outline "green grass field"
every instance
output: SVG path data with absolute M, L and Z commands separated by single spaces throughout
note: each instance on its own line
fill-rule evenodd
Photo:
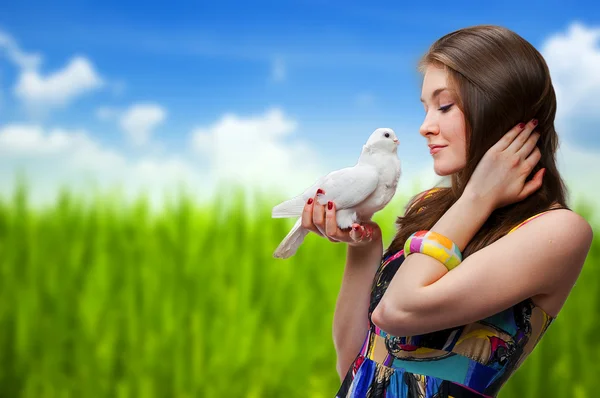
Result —
M 243 193 L 235 193 L 233 202 L 224 196 L 209 205 L 198 205 L 182 196 L 158 213 L 151 212 L 146 200 L 127 207 L 115 197 L 101 197 L 87 205 L 65 192 L 52 207 L 33 211 L 27 204 L 27 193 L 22 190 L 0 204 L 0 397 L 288 397 L 333 397 L 339 385 L 331 336 L 332 315 L 344 265 L 345 247 L 310 235 L 295 257 L 286 261 L 272 259 L 272 252 L 294 222 L 270 217 L 271 207 L 278 201 L 265 195 L 251 209 L 245 205 Z M 596 236 L 587 264 L 564 309 L 531 356 L 509 382 L 499 397 L 595 397 L 600 369 L 600 344 L 596 334 L 600 328 L 600 230 L 594 225 Z M 394 215 L 401 213 L 408 198 L 399 197 L 374 219 L 382 225 L 386 243 L 392 239 Z M 590 220 L 592 208 L 575 206 L 574 210 Z

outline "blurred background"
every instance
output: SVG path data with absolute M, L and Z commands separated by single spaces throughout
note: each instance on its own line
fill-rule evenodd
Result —
M 438 183 L 426 143 L 418 131 L 424 117 L 416 62 L 436 39 L 456 29 L 479 24 L 497 24 L 512 29 L 529 41 L 546 57 L 558 99 L 557 129 L 560 137 L 559 168 L 569 188 L 569 206 L 590 221 L 599 237 L 600 151 L 600 5 L 589 3 L 511 2 L 483 7 L 466 2 L 409 4 L 379 2 L 371 5 L 338 1 L 150 3 L 146 2 L 58 3 L 27 1 L 0 4 L 0 397 L 333 397 L 339 386 L 330 326 L 345 260 L 345 247 L 310 235 L 295 257 L 283 262 L 271 255 L 294 221 L 270 218 L 272 206 L 300 192 L 322 174 L 354 164 L 366 139 L 376 127 L 392 127 L 399 137 L 403 173 L 394 202 L 376 216 L 388 244 L 394 235 L 394 222 L 411 196 Z M 582 274 L 561 313 L 540 344 L 503 390 L 499 397 L 594 397 L 599 369 L 600 242 L 596 237 Z

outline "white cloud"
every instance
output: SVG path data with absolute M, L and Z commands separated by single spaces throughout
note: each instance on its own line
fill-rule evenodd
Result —
M 571 24 L 566 31 L 551 36 L 543 43 L 541 52 L 548 64 L 557 97 L 557 107 L 556 126 L 561 138 L 559 150 L 557 155 L 558 167 L 574 197 L 582 196 L 594 198 L 600 195 L 600 186 L 591 182 L 600 180 L 598 165 L 600 161 L 600 145 L 597 141 L 598 127 L 600 123 L 600 98 L 597 94 L 600 90 L 600 28 L 592 28 L 576 22 Z
M 166 119 L 167 113 L 164 108 L 156 104 L 144 103 L 135 104 L 128 108 L 120 117 L 120 125 L 130 140 L 135 145 L 140 146 L 146 144 L 149 140 L 153 130 Z
M 572 23 L 566 32 L 556 34 L 548 38 L 542 47 L 541 51 L 548 64 L 557 94 L 559 105 L 557 111 L 557 117 L 568 117 L 578 114 L 594 115 L 599 113 L 600 105 L 600 97 L 596 94 L 600 89 L 600 42 L 600 28 L 589 28 L 579 23 Z
M 85 93 L 101 87 L 103 83 L 90 61 L 83 57 L 78 56 L 73 58 L 64 68 L 48 75 L 44 77 L 37 70 L 26 70 L 22 71 L 14 90 L 16 96 L 29 105 L 35 107 L 45 106 L 54 107 L 64 106 Z
M 148 144 L 154 129 L 166 120 L 167 116 L 167 112 L 165 108 L 155 103 L 140 103 L 131 105 L 126 109 L 120 109 L 115 107 L 105 106 L 98 107 L 95 112 L 96 117 L 102 121 L 117 121 L 120 127 L 126 135 L 130 143 L 136 146 L 140 146 Z
M 0 32 L 0 47 L 6 54 L 7 58 L 22 69 L 27 70 L 33 70 L 38 68 L 41 63 L 42 59 L 41 55 L 36 53 L 26 53 L 21 50 L 15 40 L 9 35 L 1 31 Z
M 105 83 L 89 60 L 82 56 L 75 56 L 63 68 L 43 76 L 39 69 L 43 58 L 37 53 L 28 53 L 22 50 L 14 39 L 9 35 L 0 31 L 0 48 L 9 60 L 19 68 L 19 75 L 13 91 L 16 97 L 26 105 L 29 111 L 36 113 L 46 111 L 51 108 L 63 107 L 84 94 L 102 87 Z
M 92 138 L 88 132 L 82 130 L 72 131 L 61 129 L 45 129 L 38 125 L 14 124 L 0 127 L 0 192 L 4 195 L 12 193 L 15 187 L 15 172 L 20 169 L 25 170 L 33 204 L 46 204 L 53 201 L 60 186 L 67 186 L 84 198 L 90 198 L 96 188 L 101 192 L 121 186 L 125 200 L 133 200 L 141 193 L 146 191 L 152 205 L 157 209 L 165 199 L 164 194 L 176 190 L 180 183 L 186 184 L 191 190 L 201 187 L 202 175 L 192 161 L 176 155 L 165 157 L 153 157 L 147 156 L 135 159 L 122 152 L 107 147 Z M 199 190 L 194 197 L 203 198 L 203 190 Z
M 176 191 L 181 186 L 197 200 L 207 200 L 213 197 L 219 184 L 234 184 L 252 191 L 263 190 L 284 195 L 296 195 L 323 173 L 315 151 L 302 142 L 288 140 L 297 128 L 297 123 L 284 115 L 280 109 L 272 109 L 261 115 L 247 118 L 228 113 L 211 125 L 195 129 L 190 136 L 191 144 L 188 152 L 159 156 L 138 156 L 106 146 L 97 140 L 86 130 L 49 129 L 35 124 L 13 124 L 0 127 L 0 193 L 4 195 L 13 193 L 17 169 L 24 169 L 28 178 L 32 198 L 35 203 L 46 204 L 53 201 L 59 188 L 65 185 L 84 198 L 90 198 L 97 190 L 104 192 L 115 187 L 121 187 L 126 200 L 132 200 L 142 193 L 148 194 L 154 208 L 164 205 L 165 195 Z
M 58 130 L 53 131 L 46 135 L 41 126 L 29 125 L 9 125 L 4 127 L 0 131 L 0 151 L 6 155 L 21 155 L 26 154 L 35 156 L 47 154 L 54 154 L 68 148 L 79 135 L 78 133 L 66 134 L 62 131 Z
M 287 72 L 285 62 L 281 59 L 278 58 L 273 61 L 272 66 L 271 73 L 271 77 L 274 82 L 280 82 L 285 80 Z
M 74 167 L 87 171 L 105 171 L 109 168 L 120 169 L 125 165 L 125 158 L 120 154 L 102 147 L 99 143 L 95 141 L 83 130 L 70 131 L 58 128 L 46 130 L 39 125 L 21 124 L 6 125 L 0 129 L 0 151 L 5 159 L 45 160 L 60 161 L 61 166 Z
M 211 126 L 195 128 L 191 139 L 193 150 L 209 163 L 210 179 L 217 181 L 231 181 L 251 189 L 255 188 L 290 194 L 297 194 L 319 177 L 323 171 L 316 152 L 308 145 L 300 141 L 288 142 L 287 138 L 297 129 L 297 123 L 285 116 L 281 110 L 275 108 L 267 111 L 262 115 L 251 117 L 242 117 L 232 114 L 227 114 Z

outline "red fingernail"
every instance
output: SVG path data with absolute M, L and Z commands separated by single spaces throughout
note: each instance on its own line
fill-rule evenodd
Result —
M 307 204 L 308 202 L 308 206 L 309 205 L 313 203 L 313 198 L 309 198 Z
M 517 126 L 521 129 L 523 129 L 525 127 L 525 123 L 521 123 Z
M 358 227 L 354 226 L 353 229 L 354 231 L 358 231 Z
M 324 194 L 324 191 L 322 189 L 318 189 L 317 192 L 317 194 Z
M 333 203 L 330 201 L 329 201 L 327 206 L 329 211 L 330 210 L 333 208 Z
M 535 127 L 538 123 L 538 120 L 537 119 L 533 119 L 532 123 Z

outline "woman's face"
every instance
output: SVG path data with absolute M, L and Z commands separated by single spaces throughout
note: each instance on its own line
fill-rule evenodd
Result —
M 423 81 L 421 99 L 425 109 L 425 118 L 420 128 L 420 133 L 427 139 L 426 145 L 439 145 L 445 147 L 431 155 L 434 160 L 434 172 L 440 176 L 446 176 L 457 172 L 466 166 L 466 134 L 464 114 L 459 108 L 451 91 L 444 89 L 448 87 L 447 75 L 444 69 L 429 64 L 426 70 Z

